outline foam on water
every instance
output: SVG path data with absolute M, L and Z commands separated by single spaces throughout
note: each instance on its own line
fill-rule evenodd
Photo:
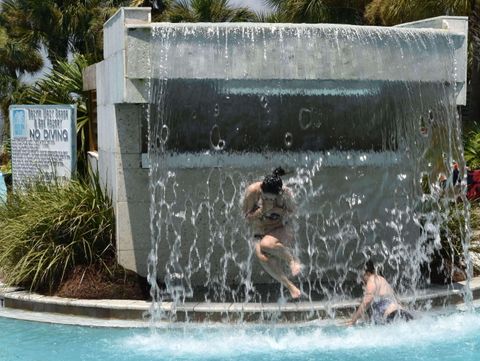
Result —
M 373 351 L 414 350 L 419 347 L 433 347 L 452 342 L 452 334 L 458 342 L 480 332 L 480 315 L 468 313 L 456 313 L 448 315 L 438 316 L 431 314 L 408 323 L 399 323 L 383 326 L 368 325 L 357 327 L 336 326 L 333 322 L 323 322 L 284 326 L 280 325 L 262 326 L 241 326 L 195 325 L 161 328 L 149 335 L 138 335 L 117 341 L 117 346 L 136 353 L 148 355 L 156 359 L 225 359 L 244 356 L 252 357 L 269 355 L 273 357 L 281 352 L 284 356 L 292 355 L 319 354 L 327 352 L 358 352 Z

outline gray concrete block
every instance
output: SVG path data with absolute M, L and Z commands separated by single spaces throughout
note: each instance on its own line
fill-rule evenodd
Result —
M 151 28 L 127 28 L 126 61 L 126 69 L 125 74 L 127 78 L 136 79 L 148 79 L 151 75 L 151 60 L 150 56 L 151 44 Z
M 125 34 L 124 30 L 125 26 L 134 24 L 139 25 L 151 23 L 151 8 L 142 8 L 138 7 L 132 8 L 120 8 L 104 25 L 104 58 L 106 58 L 117 51 L 125 49 Z
M 133 251 L 136 247 L 149 249 L 150 245 L 150 224 L 149 203 L 139 202 L 117 202 L 115 212 L 117 223 L 117 249 L 123 251 Z
M 136 248 L 134 253 L 132 250 L 117 250 L 117 259 L 118 263 L 127 269 L 132 270 L 143 276 L 147 276 L 148 270 L 147 265 L 147 261 L 150 249 Z
M 117 126 L 116 127 L 115 110 L 115 106 L 112 104 L 108 105 L 104 104 L 97 107 L 97 112 L 98 120 L 97 125 L 98 147 L 99 151 L 109 152 L 113 152 L 116 150 L 115 145 L 115 137 Z
M 141 132 L 142 118 L 145 116 L 143 106 L 136 104 L 117 104 L 115 107 L 115 123 L 116 121 L 115 151 L 122 153 L 131 153 L 140 154 L 142 150 L 141 148 L 142 144 L 142 136 Z
M 97 103 L 100 105 L 122 103 L 125 97 L 125 51 L 123 50 L 112 54 L 103 61 L 98 63 L 96 83 L 97 89 Z
M 103 151 L 99 151 L 98 158 L 98 164 L 100 179 L 105 186 L 107 192 L 110 196 L 112 200 L 113 204 L 115 204 L 117 197 L 117 178 L 115 172 L 115 164 L 112 160 L 113 153 Z
M 142 162 L 141 158 L 141 154 L 137 153 L 115 153 L 116 166 L 119 170 L 126 169 L 137 169 L 141 168 L 141 162 Z
M 124 103 L 137 103 L 141 104 L 148 103 L 150 99 L 149 98 L 149 79 L 125 79 L 125 98 Z
M 109 103 L 112 104 L 122 103 L 125 102 L 125 50 L 117 52 L 113 54 L 105 60 L 106 64 L 104 69 L 106 72 L 106 83 L 108 86 L 108 92 L 106 92 L 107 98 Z
M 137 168 L 139 169 L 124 169 L 122 170 L 118 169 L 116 174 L 117 180 L 116 178 L 117 201 L 122 202 L 128 201 L 131 202 L 150 202 L 150 195 L 148 191 L 149 178 L 147 169 Z
M 105 70 L 105 60 L 95 64 L 97 69 L 96 80 L 97 103 L 97 107 L 103 106 L 107 104 L 107 98 L 106 93 L 108 90 L 108 85 L 106 84 L 107 78 L 107 74 Z M 98 114 L 98 119 L 101 119 Z
M 120 9 L 104 24 L 103 49 L 104 59 L 106 59 L 116 52 L 125 48 L 124 30 L 124 13 L 122 9 Z

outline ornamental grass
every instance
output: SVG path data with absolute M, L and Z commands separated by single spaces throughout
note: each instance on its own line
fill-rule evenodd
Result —
M 111 202 L 102 189 L 98 176 L 92 176 L 85 180 L 75 179 L 65 183 L 55 182 L 51 183 L 37 182 L 10 194 L 7 202 L 0 205 L 0 269 L 5 283 L 24 287 L 32 291 L 53 292 L 77 265 L 103 264 L 107 268 L 107 260 L 112 260 L 114 253 L 114 217 Z

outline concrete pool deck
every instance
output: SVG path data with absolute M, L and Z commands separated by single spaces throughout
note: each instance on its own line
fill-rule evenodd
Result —
M 0 284 L 0 316 L 37 321 L 80 325 L 118 327 L 148 327 L 149 323 L 147 315 L 152 303 L 146 301 L 106 299 L 100 300 L 93 300 L 66 298 L 51 296 L 45 296 Z M 277 303 L 226 303 L 186 302 L 180 305 L 176 305 L 172 302 L 163 302 L 160 307 L 167 319 L 175 313 L 174 321 L 191 321 L 195 322 L 212 321 L 230 322 L 241 321 L 249 322 L 276 321 L 300 322 L 338 317 L 348 317 L 358 305 L 359 299 L 352 300 L 326 301 L 308 301 Z M 467 290 L 465 281 L 446 286 L 435 285 L 423 290 L 419 290 L 413 295 L 400 296 L 401 301 L 416 309 L 428 310 L 436 307 L 455 306 L 463 303 L 465 294 Z M 471 279 L 470 288 L 474 300 L 480 299 L 480 277 Z

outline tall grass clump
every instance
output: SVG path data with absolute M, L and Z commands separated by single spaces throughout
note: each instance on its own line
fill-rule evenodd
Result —
M 85 180 L 73 180 L 63 183 L 55 182 L 50 184 L 40 181 L 12 193 L 5 204 L 0 204 L 0 269 L 7 284 L 19 285 L 34 291 L 53 292 L 76 265 L 89 265 L 95 263 L 100 263 L 107 267 L 105 260 L 110 260 L 114 254 L 113 240 L 114 218 L 111 202 L 102 189 L 98 176 L 92 176 Z

